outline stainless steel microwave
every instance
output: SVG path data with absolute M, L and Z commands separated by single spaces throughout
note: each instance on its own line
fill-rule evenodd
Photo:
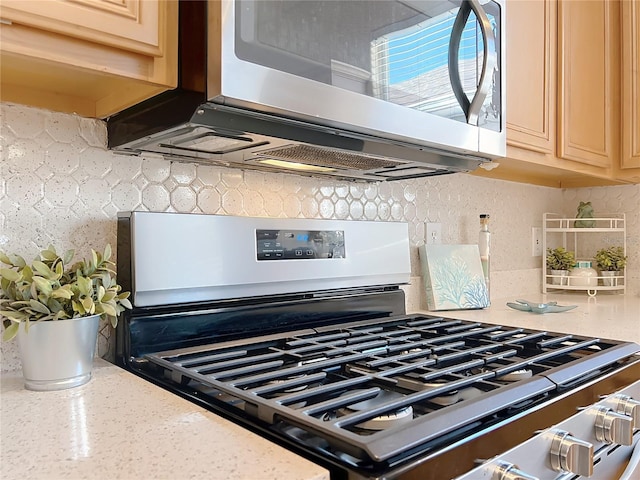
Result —
M 504 0 L 340 0 L 227 0 L 202 2 L 180 2 L 180 86 L 108 119 L 109 147 L 123 154 L 159 153 L 171 159 L 220 163 L 225 165 L 375 181 L 399 179 L 472 170 L 506 153 L 505 110 Z

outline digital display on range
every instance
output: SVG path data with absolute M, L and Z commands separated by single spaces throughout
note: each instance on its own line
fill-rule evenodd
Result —
M 289 260 L 293 259 L 300 260 L 345 258 L 344 230 L 259 230 L 256 233 L 256 244 L 257 260 L 261 261 L 284 260 Z

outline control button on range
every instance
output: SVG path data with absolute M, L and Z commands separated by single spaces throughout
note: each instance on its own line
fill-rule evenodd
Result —
M 295 256 L 301 256 L 303 255 L 303 251 L 299 249 L 296 249 L 295 252 Z
M 632 417 L 618 413 L 607 407 L 600 406 L 596 408 L 595 434 L 598 441 L 610 444 L 615 444 L 629 446 L 633 444 L 633 433 L 634 421 Z
M 306 250 L 306 255 L 308 256 L 312 256 L 314 255 L 314 251 L 309 249 Z
M 612 397 L 612 399 L 615 403 L 615 410 L 619 413 L 626 415 L 632 418 L 634 422 L 634 428 L 640 428 L 640 402 L 627 395 L 619 394 Z
M 594 448 L 592 444 L 574 437 L 568 432 L 561 430 L 553 430 L 550 432 L 554 435 L 552 439 L 550 454 L 550 462 L 553 469 L 559 472 L 570 472 L 577 475 L 589 477 L 593 474 Z
M 499 462 L 497 467 L 495 468 L 494 473 L 492 479 L 499 480 L 538 480 L 538 477 L 533 476 L 519 470 L 519 466 L 506 462 Z

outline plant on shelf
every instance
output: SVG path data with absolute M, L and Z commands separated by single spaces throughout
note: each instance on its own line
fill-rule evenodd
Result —
M 595 259 L 597 268 L 602 271 L 610 271 L 615 272 L 622 271 L 626 265 L 627 257 L 625 256 L 623 247 L 617 246 L 613 246 L 600 249 L 596 252 L 594 259 Z
M 102 253 L 91 250 L 91 258 L 71 264 L 74 254 L 72 249 L 60 256 L 52 245 L 40 252 L 39 256 L 29 265 L 20 255 L 0 253 L 0 263 L 4 264 L 0 270 L 0 316 L 4 325 L 3 340 L 9 341 L 17 336 L 26 388 L 40 390 L 52 390 L 80 385 L 90 379 L 100 319 L 109 320 L 114 328 L 117 324 L 117 316 L 127 308 L 132 308 L 128 292 L 123 292 L 121 286 L 116 283 L 114 264 L 111 260 L 111 248 L 108 244 Z M 56 376 L 49 376 L 54 366 L 62 370 L 65 363 L 69 365 L 69 371 L 58 371 Z M 78 373 L 78 364 L 86 364 L 85 372 Z
M 562 247 L 558 247 L 554 249 L 548 248 L 546 259 L 548 270 L 567 271 L 572 268 L 575 263 L 575 255 L 573 251 L 568 251 Z

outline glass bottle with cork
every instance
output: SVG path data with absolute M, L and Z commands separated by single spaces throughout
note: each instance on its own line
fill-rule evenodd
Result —
M 483 273 L 487 287 L 487 292 L 490 293 L 490 254 L 491 234 L 489 230 L 489 222 L 490 214 L 480 214 L 480 225 L 479 240 L 478 244 Z

